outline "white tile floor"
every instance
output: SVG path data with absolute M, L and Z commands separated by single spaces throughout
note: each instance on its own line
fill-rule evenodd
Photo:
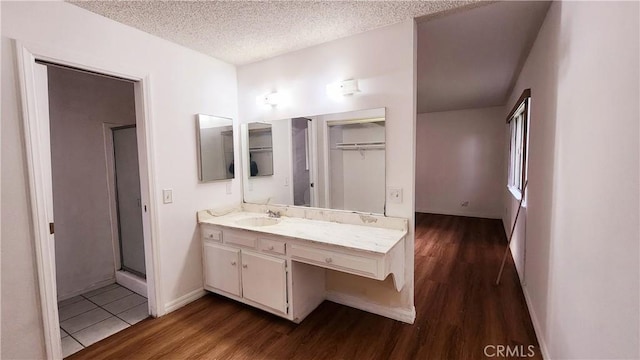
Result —
M 63 301 L 58 303 L 60 322 L 63 357 L 66 357 L 84 348 L 132 325 L 148 317 L 148 308 L 147 299 L 117 284 L 112 284 Z

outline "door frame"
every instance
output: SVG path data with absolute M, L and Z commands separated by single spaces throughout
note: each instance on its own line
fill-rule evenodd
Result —
M 165 311 L 161 296 L 161 272 L 158 237 L 159 232 L 158 211 L 158 202 L 153 194 L 158 194 L 155 180 L 150 89 L 151 77 L 145 69 L 136 69 L 106 58 L 97 58 L 85 53 L 72 52 L 62 48 L 34 43 L 27 43 L 14 39 L 13 44 L 16 55 L 23 116 L 24 133 L 32 222 L 32 228 L 34 235 L 35 259 L 38 281 L 46 352 L 48 360 L 62 358 L 57 298 L 54 238 L 49 233 L 49 223 L 52 219 L 47 209 L 52 208 L 50 147 L 43 144 L 41 140 L 49 125 L 43 125 L 43 117 L 38 112 L 38 105 L 42 100 L 36 92 L 36 60 L 44 61 L 134 81 L 134 89 L 142 204 L 147 212 L 143 211 L 143 226 L 147 279 L 149 312 L 153 317 L 162 316 Z

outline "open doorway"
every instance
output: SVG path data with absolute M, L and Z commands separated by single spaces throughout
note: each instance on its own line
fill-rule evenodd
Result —
M 100 70 L 90 59 L 74 56 L 50 57 L 47 50 L 36 46 L 28 49 L 17 43 L 22 89 L 26 142 L 34 232 L 36 236 L 36 261 L 45 332 L 44 336 L 48 357 L 55 358 L 66 356 L 152 315 L 158 316 L 155 258 L 156 247 L 152 236 L 154 203 L 150 201 L 151 183 L 151 165 L 147 145 L 151 140 L 147 121 L 145 75 L 133 74 L 120 77 L 123 72 L 107 69 L 104 73 L 76 68 L 77 64 L 86 64 L 87 69 Z M 136 184 L 136 226 L 140 248 L 137 258 L 143 260 L 136 274 L 138 287 L 123 283 L 116 274 L 122 273 L 121 254 L 129 251 L 120 246 L 120 224 L 117 217 L 117 198 L 115 152 L 112 128 L 130 127 L 135 141 L 124 158 L 130 161 L 133 155 L 137 169 L 130 183 Z M 107 137 L 111 143 L 111 152 L 107 147 Z
M 49 121 L 53 215 L 55 219 L 55 251 L 56 285 L 63 357 L 67 356 L 150 316 L 147 300 L 145 258 L 136 121 L 134 86 L 132 81 L 105 76 L 47 63 L 38 64 L 46 75 L 48 95 L 48 109 Z M 105 127 L 110 127 L 109 133 L 104 132 Z

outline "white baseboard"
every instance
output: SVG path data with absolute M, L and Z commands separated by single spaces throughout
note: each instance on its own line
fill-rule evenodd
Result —
M 146 298 L 148 297 L 146 280 L 137 276 L 133 274 L 119 269 L 116 273 L 116 282 L 122 286 Z
M 207 292 L 201 288 L 195 290 L 180 297 L 165 304 L 165 315 L 182 307 L 204 296 Z
M 434 209 L 420 208 L 416 208 L 415 212 L 422 213 L 438 214 L 447 215 L 459 216 L 470 217 L 482 218 L 495 219 L 500 219 L 502 218 L 500 214 L 494 213 L 482 212 L 472 211 L 450 210 Z
M 412 324 L 414 323 L 416 317 L 415 306 L 410 309 L 402 308 L 391 308 L 378 304 L 365 301 L 355 296 L 338 293 L 331 291 L 326 291 L 326 299 L 333 302 L 365 311 L 396 320 L 407 323 Z
M 116 278 L 109 278 L 95 283 L 88 287 L 80 290 L 74 291 L 70 293 L 64 294 L 58 294 L 57 299 L 58 302 L 69 299 L 71 298 L 88 292 L 114 283 L 116 282 Z
M 531 303 L 531 300 L 528 293 L 527 288 L 523 286 L 522 288 L 524 295 L 526 303 L 533 325 L 543 358 L 546 359 L 551 359 L 544 338 L 542 330 L 538 321 L 538 318 Z

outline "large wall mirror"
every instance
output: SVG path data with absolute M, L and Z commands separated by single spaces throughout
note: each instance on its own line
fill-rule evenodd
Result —
M 232 119 L 202 114 L 197 114 L 197 125 L 199 180 L 205 182 L 230 179 L 234 178 L 234 153 L 233 130 L 233 123 Z
M 242 125 L 243 161 L 248 164 L 244 184 L 244 200 L 250 203 L 290 205 L 347 210 L 384 214 L 385 208 L 385 108 L 380 108 L 333 114 L 328 114 L 270 121 L 266 123 L 251 123 Z

